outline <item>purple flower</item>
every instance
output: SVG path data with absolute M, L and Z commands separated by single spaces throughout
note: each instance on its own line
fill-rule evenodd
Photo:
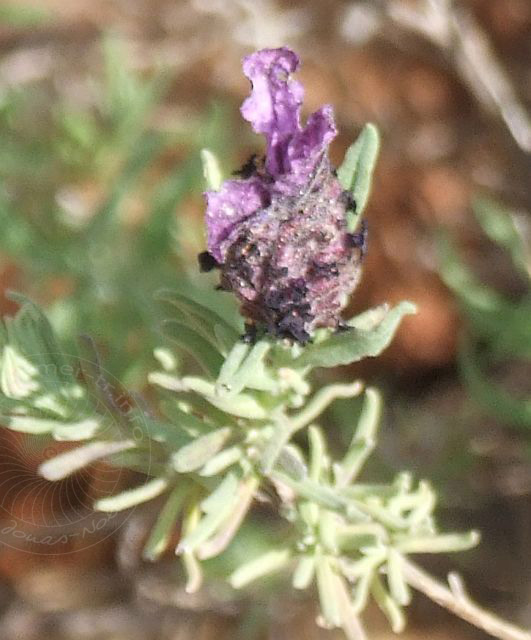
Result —
M 219 191 L 208 191 L 206 218 L 209 260 L 221 268 L 221 288 L 233 291 L 241 301 L 243 315 L 273 335 L 305 342 L 316 327 L 337 327 L 340 322 L 340 312 L 359 279 L 361 260 L 365 244 L 365 233 L 349 234 L 346 225 L 347 210 L 356 206 L 349 194 L 343 190 L 328 159 L 328 147 L 337 133 L 331 106 L 326 105 L 311 115 L 303 127 L 299 121 L 304 88 L 290 76 L 298 68 L 299 60 L 294 52 L 286 48 L 260 50 L 244 59 L 243 70 L 252 83 L 252 91 L 240 111 L 256 132 L 266 137 L 266 157 L 258 160 L 254 157 L 238 172 L 241 178 L 225 181 Z M 208 264 L 203 253 L 202 266 Z

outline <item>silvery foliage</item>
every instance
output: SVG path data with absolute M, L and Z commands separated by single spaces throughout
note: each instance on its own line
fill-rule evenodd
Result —
M 4 319 L 0 336 L 0 405 L 4 426 L 18 432 L 51 436 L 58 440 L 79 441 L 80 445 L 44 462 L 39 469 L 46 479 L 59 480 L 97 460 L 142 471 L 148 478 L 143 485 L 97 501 L 94 508 L 108 512 L 125 510 L 163 495 L 165 501 L 142 552 L 147 560 L 156 561 L 170 546 L 173 533 L 180 522 L 181 534 L 176 553 L 181 557 L 187 577 L 186 588 L 191 593 L 202 586 L 202 561 L 222 554 L 232 542 L 256 500 L 267 501 L 277 517 L 285 520 L 291 532 L 274 547 L 240 566 L 226 579 L 237 590 L 276 571 L 290 573 L 294 589 L 307 589 L 316 583 L 321 612 L 317 622 L 329 628 L 341 627 L 349 638 L 360 638 L 359 617 L 372 596 L 387 616 L 395 632 L 404 628 L 403 607 L 410 602 L 410 591 L 401 566 L 407 554 L 465 550 L 478 542 L 477 533 L 440 533 L 434 517 L 436 494 L 427 481 L 416 483 L 408 472 L 400 473 L 392 483 L 369 484 L 359 480 L 363 466 L 376 444 L 382 403 L 379 392 L 357 381 L 314 388 L 311 375 L 315 369 L 345 365 L 378 355 L 390 342 L 403 317 L 416 311 L 408 301 L 391 308 L 385 304 L 349 319 L 342 333 L 320 328 L 305 346 L 267 337 L 249 345 L 240 339 L 241 331 L 213 311 L 180 294 L 164 290 L 156 296 L 167 314 L 162 329 L 176 347 L 176 353 L 164 346 L 154 353 L 161 366 L 149 376 L 149 382 L 160 390 L 160 401 L 153 413 L 104 373 L 87 338 L 84 342 L 85 356 L 65 357 L 44 314 L 26 299 L 16 317 Z M 378 131 L 369 124 L 348 152 L 338 175 L 344 188 L 352 191 L 358 205 L 356 219 L 348 222 L 354 230 L 367 200 L 378 147 Z M 335 399 L 360 397 L 363 405 L 348 447 L 339 457 L 331 456 L 322 415 Z M 201 367 L 202 375 L 181 375 L 179 368 L 185 351 Z M 219 169 L 212 153 L 204 154 L 207 177 L 213 182 Z

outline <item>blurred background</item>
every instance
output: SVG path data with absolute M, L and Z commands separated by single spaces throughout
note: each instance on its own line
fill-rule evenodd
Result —
M 234 302 L 213 290 L 214 279 L 197 273 L 196 254 L 204 248 L 202 180 L 198 151 L 207 145 L 220 155 L 227 175 L 263 144 L 240 119 L 239 107 L 249 88 L 241 70 L 241 57 L 258 47 L 288 45 L 300 53 L 307 114 L 325 103 L 333 103 L 340 133 L 331 150 L 336 164 L 366 121 L 376 122 L 382 133 L 382 151 L 368 212 L 369 250 L 362 283 L 352 301 L 352 311 L 407 298 L 419 305 L 419 314 L 406 320 L 391 348 L 379 359 L 333 374 L 343 378 L 359 375 L 383 388 L 387 405 L 380 445 L 371 471 L 382 481 L 405 467 L 432 481 L 440 492 L 440 518 L 447 527 L 482 529 L 484 542 L 475 551 L 425 564 L 437 574 L 457 567 L 477 599 L 524 625 L 531 625 L 531 239 L 531 3 L 527 0 L 291 0 L 1 0 L 0 13 L 0 311 L 9 315 L 18 308 L 4 293 L 15 288 L 42 304 L 68 352 L 74 352 L 78 334 L 89 334 L 97 341 L 107 371 L 132 392 L 145 393 L 146 373 L 154 367 L 153 348 L 161 343 L 153 291 L 171 286 L 235 314 Z M 217 586 L 214 566 L 212 585 L 195 596 L 183 595 L 177 563 L 170 557 L 153 567 L 138 560 L 150 512 L 139 510 L 121 519 L 94 519 L 89 506 L 96 497 L 131 480 L 102 466 L 53 485 L 37 477 L 38 464 L 57 453 L 58 444 L 0 430 L 0 637 L 4 640 L 157 640 L 227 638 L 341 638 L 315 628 L 313 601 L 287 598 L 269 591 L 236 602 Z M 418 597 L 405 638 L 486 638 Z M 344 401 L 327 414 L 347 441 L 351 407 Z M 373 638 L 392 637 L 377 612 L 368 612 Z M 250 523 L 246 535 L 259 539 L 263 527 Z

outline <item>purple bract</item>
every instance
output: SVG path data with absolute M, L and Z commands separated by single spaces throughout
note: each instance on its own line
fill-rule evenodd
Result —
M 299 121 L 304 88 L 290 76 L 298 68 L 299 60 L 294 52 L 286 48 L 260 50 L 244 59 L 243 70 L 252 83 L 252 91 L 240 111 L 256 132 L 266 137 L 266 157 L 258 160 L 253 157 L 240 172 L 241 178 L 225 181 L 219 191 L 206 191 L 207 209 L 206 218 L 209 255 L 221 269 L 221 287 L 235 293 L 241 301 L 244 316 L 273 335 L 305 342 L 315 328 L 322 326 L 337 327 L 340 321 L 340 312 L 358 281 L 366 234 L 350 234 L 346 227 L 346 210 L 356 206 L 349 194 L 343 190 L 328 159 L 328 146 L 337 133 L 331 106 L 324 106 L 309 117 L 303 128 Z

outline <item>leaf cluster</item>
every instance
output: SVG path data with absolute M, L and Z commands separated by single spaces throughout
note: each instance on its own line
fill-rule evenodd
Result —
M 202 241 L 200 225 L 189 225 L 176 214 L 180 206 L 202 187 L 199 151 L 206 144 L 225 153 L 231 153 L 230 135 L 223 107 L 215 104 L 193 122 L 161 122 L 157 115 L 173 78 L 164 68 L 147 78 L 122 63 L 127 54 L 123 41 L 109 36 L 102 46 L 103 76 L 85 78 L 95 97 L 86 104 L 77 104 L 60 94 L 48 82 L 35 80 L 22 87 L 6 87 L 0 102 L 0 213 L 2 266 L 7 263 L 17 270 L 17 285 L 46 307 L 48 316 L 67 350 L 74 351 L 78 334 L 92 334 L 109 354 L 105 367 L 137 389 L 144 383 L 152 351 L 161 342 L 158 330 L 159 310 L 152 300 L 154 290 L 164 286 L 191 288 L 187 253 Z M 203 286 L 205 298 L 213 296 L 210 290 Z
M 348 637 L 355 638 L 359 617 L 372 595 L 399 631 L 404 625 L 402 607 L 409 602 L 409 591 L 401 571 L 401 559 L 410 553 L 453 551 L 470 547 L 477 542 L 477 534 L 439 534 L 434 518 L 435 494 L 425 481 L 414 487 L 410 474 L 402 474 L 391 484 L 363 484 L 357 478 L 375 445 L 382 399 L 374 388 L 365 390 L 360 382 L 327 385 L 313 392 L 310 377 L 316 367 L 330 367 L 377 355 L 387 346 L 401 318 L 414 310 L 408 302 L 391 309 L 383 307 L 350 319 L 351 330 L 341 335 L 342 346 L 339 350 L 336 335 L 328 331 L 309 347 L 311 358 L 298 346 L 263 339 L 252 346 L 241 341 L 238 332 L 224 318 L 182 295 L 164 291 L 159 296 L 169 310 L 164 329 L 180 349 L 184 343 L 204 372 L 202 376 L 179 375 L 177 360 L 166 348 L 155 353 L 162 367 L 149 375 L 150 382 L 161 390 L 155 416 L 129 397 L 123 400 L 121 387 L 101 369 L 95 354 L 65 360 L 45 316 L 28 300 L 14 318 L 5 320 L 0 362 L 2 412 L 8 428 L 57 439 L 84 440 L 82 444 L 43 463 L 39 471 L 49 480 L 59 480 L 98 460 L 143 471 L 149 479 L 142 485 L 96 501 L 95 508 L 109 513 L 128 509 L 164 495 L 164 502 L 144 548 L 144 559 L 155 561 L 169 548 L 175 528 L 180 522 L 181 538 L 176 549 L 186 571 L 188 592 L 198 589 L 202 580 L 202 562 L 222 554 L 234 539 L 255 500 L 265 501 L 274 513 L 288 523 L 290 533 L 282 543 L 236 568 L 228 580 L 236 590 L 259 578 L 281 569 L 292 571 L 294 588 L 308 588 L 315 579 L 321 604 L 323 626 L 343 628 Z M 331 456 L 318 421 L 333 399 L 363 395 L 363 407 L 347 452 L 335 461 Z
M 372 596 L 398 632 L 405 626 L 402 609 L 411 599 L 402 564 L 409 553 L 435 553 L 469 548 L 477 542 L 477 534 L 440 534 L 434 517 L 435 493 L 426 481 L 415 485 L 409 473 L 402 473 L 390 484 L 367 484 L 358 480 L 364 464 L 375 447 L 381 411 L 380 393 L 358 381 L 315 387 L 312 374 L 317 369 L 346 365 L 379 355 L 389 344 L 403 317 L 416 311 L 414 305 L 405 301 L 393 308 L 383 305 L 348 320 L 343 333 L 320 329 L 307 346 L 267 338 L 250 345 L 241 339 L 241 327 L 228 320 L 224 315 L 180 291 L 162 290 L 157 295 L 157 313 L 164 313 L 161 342 L 153 352 L 161 366 L 147 376 L 153 388 L 149 403 L 130 393 L 101 366 L 95 345 L 86 337 L 80 350 L 67 357 L 44 314 L 34 303 L 18 298 L 23 306 L 14 318 L 5 320 L 0 333 L 0 407 L 7 428 L 61 440 L 78 440 L 80 444 L 41 464 L 40 473 L 49 480 L 59 480 L 98 460 L 143 472 L 147 479 L 143 484 L 97 500 L 94 508 L 107 512 L 120 512 L 162 497 L 162 505 L 144 548 L 144 559 L 155 561 L 171 546 L 174 530 L 180 527 L 180 538 L 175 550 L 186 572 L 186 589 L 191 593 L 201 586 L 204 562 L 227 551 L 255 503 L 262 502 L 276 520 L 284 521 L 287 534 L 261 554 L 239 565 L 227 579 L 238 590 L 255 580 L 280 570 L 291 573 L 293 588 L 304 589 L 316 585 L 322 612 L 317 621 L 328 628 L 342 628 L 349 639 L 363 638 L 360 616 Z M 366 203 L 378 147 L 377 131 L 369 124 L 348 153 L 339 174 L 345 188 L 353 190 L 359 217 Z M 323 427 L 324 412 L 337 398 L 362 398 L 362 408 L 349 445 L 340 457 L 331 455 Z M 89 225 L 90 233 L 102 233 L 116 222 L 115 199 L 111 199 Z M 191 376 L 183 369 L 184 352 L 200 373 Z M 144 166 L 144 152 L 129 167 Z

